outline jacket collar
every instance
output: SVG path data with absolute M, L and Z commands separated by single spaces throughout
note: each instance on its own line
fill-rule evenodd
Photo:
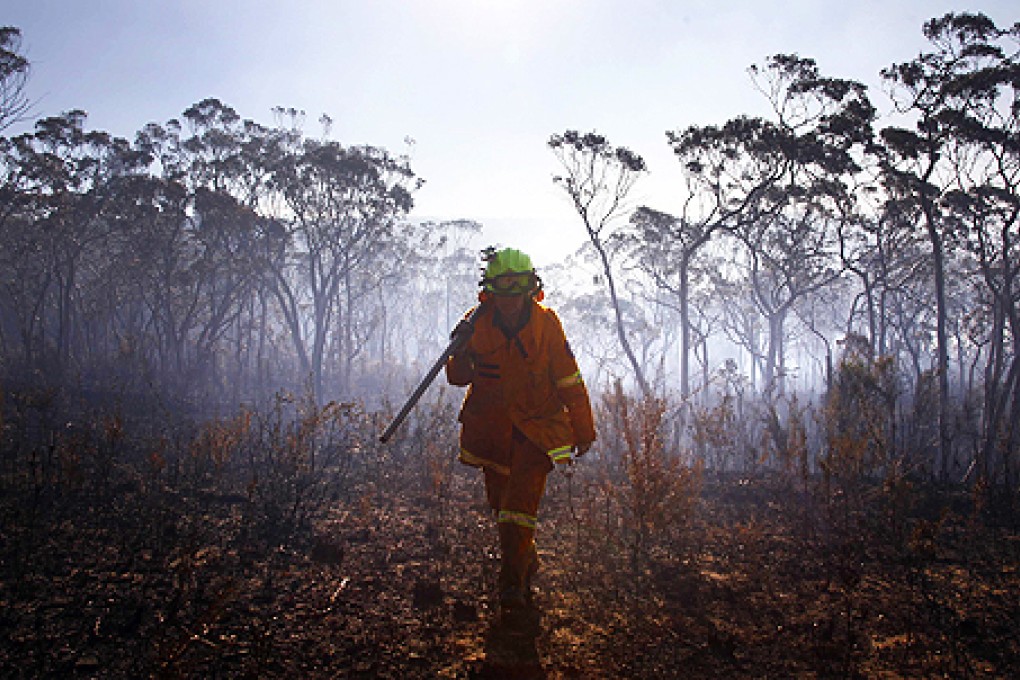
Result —
M 499 312 L 498 308 L 494 309 L 493 323 L 495 327 L 499 329 L 508 340 L 515 338 L 527 325 L 531 321 L 533 300 L 526 301 L 521 314 L 516 324 L 512 326 L 504 321 Z

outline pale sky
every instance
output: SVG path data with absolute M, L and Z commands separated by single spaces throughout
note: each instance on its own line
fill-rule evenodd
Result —
M 33 63 L 28 93 L 43 117 L 79 107 L 89 112 L 87 126 L 130 138 L 148 122 L 164 123 L 206 97 L 216 97 L 245 117 L 272 126 L 275 105 L 306 111 L 305 133 L 317 137 L 322 113 L 333 119 L 331 137 L 345 144 L 370 144 L 404 154 L 406 138 L 413 138 L 412 168 L 427 182 L 417 195 L 413 218 L 479 220 L 485 227 L 479 246 L 498 242 L 528 251 L 539 266 L 561 259 L 585 242 L 584 231 L 562 192 L 550 181 L 559 168 L 545 141 L 565 129 L 595 130 L 643 155 L 651 172 L 636 188 L 636 201 L 666 211 L 678 207 L 679 168 L 666 143 L 665 132 L 697 124 L 718 124 L 741 114 L 766 114 L 764 98 L 752 88 L 746 68 L 780 52 L 815 58 L 824 74 L 863 81 L 880 111 L 889 109 L 877 75 L 882 67 L 911 59 L 925 48 L 921 23 L 950 11 L 983 11 L 1001 27 L 1020 21 L 1020 10 L 1013 1 L 951 2 L 940 0 L 736 0 L 293 0 L 289 2 L 249 0 L 0 0 L 0 24 L 21 28 L 25 55 Z M 24 125 L 7 131 L 8 136 L 31 128 Z

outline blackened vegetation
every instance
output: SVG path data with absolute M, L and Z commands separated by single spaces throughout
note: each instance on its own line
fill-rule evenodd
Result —
M 264 411 L 246 410 L 208 423 L 186 422 L 121 408 L 74 414 L 54 394 L 8 395 L 3 413 L 0 596 L 4 641 L 0 651 L 0 675 L 11 676 L 194 677 L 671 677 L 795 676 L 1013 676 L 1020 672 L 1020 547 L 1015 514 L 966 489 L 936 488 L 907 475 L 877 474 L 850 450 L 834 447 L 827 474 L 803 474 L 795 463 L 726 474 L 691 464 L 670 444 L 676 410 L 666 400 L 633 399 L 615 390 L 597 406 L 604 437 L 581 464 L 552 476 L 539 534 L 542 564 L 535 610 L 524 621 L 500 621 L 492 609 L 496 565 L 495 534 L 475 472 L 453 463 L 455 409 L 442 393 L 421 407 L 388 447 L 378 446 L 377 435 L 386 418 L 349 403 L 317 407 L 310 399 L 282 396 Z M 727 460 L 727 440 L 710 421 L 717 414 L 703 414 L 701 452 Z
M 626 204 L 635 180 L 647 171 L 641 157 L 595 133 L 553 135 L 550 145 L 600 271 L 593 288 L 550 285 L 597 402 L 599 442 L 579 466 L 552 475 L 538 533 L 543 564 L 535 610 L 506 621 L 491 611 L 497 543 L 477 474 L 456 464 L 456 396 L 435 387 L 385 447 L 378 436 L 394 414 L 386 404 L 421 375 L 415 357 L 434 357 L 476 292 L 475 222 L 407 223 L 420 182 L 405 156 L 335 141 L 301 132 L 302 113 L 279 108 L 274 128 L 248 121 L 214 98 L 163 124 L 145 125 L 132 142 L 86 128 L 82 110 L 40 119 L 32 130 L 0 143 L 0 676 L 109 677 L 880 677 L 1020 677 L 1020 426 L 1020 317 L 1017 26 L 999 29 L 982 15 L 950 14 L 924 25 L 931 51 L 882 72 L 906 127 L 874 129 L 881 118 L 859 82 L 826 77 L 813 59 L 777 54 L 750 74 L 775 114 L 668 132 L 689 197 L 681 215 Z M 20 31 L 0 27 L 0 132 L 25 113 Z M 618 374 L 639 388 L 640 399 L 610 382 Z

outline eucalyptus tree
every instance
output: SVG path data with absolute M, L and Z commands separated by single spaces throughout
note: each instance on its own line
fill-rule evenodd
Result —
M 988 478 L 993 455 L 1000 452 L 1000 467 L 1009 468 L 1020 447 L 1020 371 L 1016 362 L 1020 352 L 1020 141 L 1020 23 L 1003 30 L 983 15 L 951 14 L 926 24 L 926 33 L 939 49 L 935 63 L 950 62 L 953 66 L 944 77 L 951 93 L 938 120 L 951 135 L 941 161 L 948 178 L 939 206 L 945 230 L 975 264 L 973 281 L 983 288 L 973 299 L 985 301 L 985 321 L 972 329 L 983 328 L 987 356 L 984 369 L 984 405 L 982 421 L 982 442 L 974 463 L 982 480 Z
M 146 162 L 145 155 L 132 149 L 127 141 L 99 131 L 85 131 L 85 114 L 79 110 L 37 121 L 34 132 L 21 135 L 7 143 L 7 175 L 21 178 L 6 186 L 18 195 L 13 197 L 17 212 L 16 222 L 4 221 L 22 233 L 12 234 L 13 242 L 29 249 L 20 251 L 29 260 L 16 264 L 23 275 L 36 282 L 31 300 L 21 300 L 33 316 L 22 324 L 28 359 L 44 347 L 51 347 L 53 353 L 47 369 L 58 374 L 69 365 L 82 321 L 82 300 L 93 283 L 87 277 L 87 271 L 94 261 L 108 257 L 109 224 L 106 215 L 112 193 L 111 188 L 118 178 L 142 172 Z M 8 288 L 20 288 L 22 283 L 13 280 Z
M 399 304 L 398 313 L 410 299 L 424 303 L 416 313 L 392 319 L 392 327 L 402 333 L 418 358 L 437 353 L 449 342 L 449 334 L 461 316 L 476 300 L 480 271 L 480 245 L 474 242 L 482 234 L 482 225 L 474 220 L 456 219 L 438 222 L 428 221 L 406 225 L 394 247 L 393 265 L 387 273 L 387 288 L 395 294 L 391 297 Z
M 985 293 L 984 318 L 971 313 L 969 320 L 978 319 L 982 331 L 975 340 L 987 342 L 987 354 L 983 374 L 985 396 L 982 423 L 982 442 L 976 462 L 981 478 L 988 478 L 989 466 L 998 447 L 1006 456 L 1015 456 L 1020 448 L 1020 432 L 1017 424 L 1020 417 L 1020 317 L 1020 225 L 1018 219 L 1020 200 L 1015 185 L 1000 193 L 988 186 L 954 197 L 954 211 L 960 215 L 967 245 L 976 258 L 979 277 Z M 1014 183 L 1019 179 L 1014 159 L 1010 172 Z
M 234 396 L 238 396 L 245 369 L 254 369 L 263 381 L 263 355 L 270 312 L 270 261 L 279 261 L 279 244 L 265 210 L 272 195 L 272 178 L 294 137 L 285 131 L 269 130 L 249 120 L 242 120 L 234 109 L 211 97 L 195 104 L 182 113 L 182 121 L 172 120 L 163 125 L 149 124 L 139 132 L 135 144 L 154 159 L 153 169 L 166 181 L 178 184 L 187 192 L 186 209 L 178 246 L 183 249 L 174 263 L 182 270 L 177 287 L 187 278 L 187 287 L 174 298 L 159 297 L 170 307 L 160 312 L 173 330 L 171 344 L 190 353 L 189 363 L 206 382 L 217 382 L 230 348 Z
M 685 400 L 691 393 L 690 366 L 692 350 L 691 293 L 691 269 L 698 251 L 710 241 L 714 232 L 721 227 L 723 221 L 715 220 L 690 222 L 642 205 L 632 216 L 631 220 L 634 236 L 634 256 L 643 272 L 650 276 L 657 287 L 675 298 L 679 322 L 679 374 L 681 399 Z
M 273 290 L 304 373 L 311 377 L 316 396 L 323 393 L 323 361 L 332 329 L 339 329 L 341 353 L 356 352 L 353 321 L 358 290 L 352 284 L 357 275 L 370 272 L 373 267 L 385 266 L 385 248 L 401 219 L 411 210 L 413 190 L 419 185 L 405 161 L 391 157 L 385 150 L 369 146 L 345 147 L 335 142 L 306 140 L 300 151 L 277 169 L 274 181 L 291 216 L 285 222 L 290 243 L 290 256 L 284 267 L 273 270 Z
M 430 362 L 449 341 L 449 334 L 463 313 L 477 301 L 481 244 L 476 242 L 482 232 L 482 224 L 466 218 L 440 221 L 407 222 L 400 225 L 377 267 L 371 269 L 375 284 L 364 306 L 371 328 L 371 351 L 367 353 L 368 363 L 362 363 L 361 394 L 376 397 L 391 393 L 389 387 L 401 392 L 411 391 L 424 370 L 423 362 Z
M 960 185 L 959 160 L 967 164 L 977 148 L 989 154 L 994 147 L 1006 153 L 999 158 L 1006 160 L 1015 144 L 1017 38 L 1020 28 L 1000 29 L 983 14 L 951 13 L 924 23 L 923 32 L 933 48 L 910 61 L 885 68 L 882 73 L 892 89 L 899 111 L 914 118 L 912 128 L 891 126 L 881 132 L 888 153 L 885 166 L 886 186 L 895 197 L 914 203 L 921 216 L 920 225 L 929 242 L 936 302 L 936 355 L 938 386 L 938 470 L 945 477 L 951 457 L 948 304 L 946 253 L 956 240 L 958 223 L 949 217 L 946 204 L 950 192 L 969 193 L 970 187 Z
M 806 209 L 796 216 L 778 215 L 754 223 L 738 231 L 738 238 L 745 244 L 748 256 L 751 299 L 766 322 L 767 330 L 763 389 L 766 397 L 785 393 L 785 349 L 787 320 L 795 305 L 834 282 L 841 274 L 835 254 L 834 234 L 825 216 L 811 209 Z
M 190 372 L 187 368 L 186 323 L 179 319 L 186 316 L 191 300 L 187 292 L 191 278 L 187 273 L 191 260 L 187 232 L 189 202 L 186 189 L 180 183 L 149 175 L 121 178 L 112 188 L 111 204 L 106 217 L 109 227 L 109 258 L 95 263 L 95 279 L 101 283 L 101 292 L 106 302 L 104 312 L 96 315 L 107 340 L 113 343 L 109 350 L 115 358 L 110 368 L 124 379 L 133 382 L 121 369 L 122 365 L 137 373 L 136 380 L 148 379 L 162 388 L 180 389 Z
M 179 152 L 182 165 L 183 176 L 191 190 L 201 187 L 220 193 L 228 193 L 232 180 L 240 174 L 241 161 L 239 155 L 243 124 L 240 116 L 233 108 L 214 98 L 208 98 L 191 106 L 183 112 L 182 117 L 190 135 L 179 140 Z
M 442 302 L 442 332 L 441 343 L 445 343 L 459 315 L 476 302 L 478 285 L 481 277 L 480 252 L 477 241 L 483 230 L 483 225 L 476 221 L 465 219 L 443 221 L 437 225 L 422 225 L 430 234 L 430 242 L 440 235 L 434 249 L 425 250 L 426 256 L 432 265 L 429 275 L 442 282 L 443 288 L 440 298 Z
M 613 147 L 605 137 L 595 132 L 582 134 L 574 130 L 568 130 L 564 133 L 551 135 L 548 145 L 558 160 L 565 175 L 554 176 L 554 181 L 566 192 L 585 229 L 590 243 L 599 258 L 614 314 L 616 333 L 622 349 L 630 364 L 636 381 L 643 394 L 651 394 L 651 388 L 628 337 L 627 326 L 613 268 L 613 261 L 619 242 L 619 231 L 616 223 L 631 212 L 628 197 L 635 183 L 646 170 L 645 162 L 639 155 L 624 147 Z
M 709 348 L 722 326 L 722 312 L 713 297 L 712 276 L 720 259 L 718 255 L 700 260 L 691 279 L 697 283 L 692 288 L 690 309 L 692 313 L 688 320 L 691 337 L 691 358 L 700 365 L 701 383 L 706 392 L 701 400 L 709 400 L 711 396 L 707 390 L 713 379 L 713 360 L 717 366 L 721 361 L 713 358 Z
M 49 258 L 50 237 L 45 231 L 35 227 L 35 220 L 42 210 L 38 197 L 42 192 L 42 185 L 32 162 L 36 156 L 26 136 L 13 140 L 0 137 L 0 165 L 3 182 L 0 186 L 0 267 L 0 335 L 5 362 L 9 366 L 18 365 L 35 366 L 44 345 L 44 330 L 43 321 L 47 296 L 51 287 L 52 275 Z
M 702 254 L 721 224 L 683 223 L 681 218 L 642 205 L 631 216 L 628 238 L 628 253 L 640 271 L 654 283 L 654 288 L 642 296 L 653 303 L 653 310 L 661 306 L 670 309 L 669 320 L 654 325 L 662 332 L 664 348 L 677 345 L 677 363 L 681 401 L 708 385 L 706 322 L 713 313 L 712 306 L 698 296 L 707 279 L 705 264 L 712 259 L 709 255 L 697 257 Z M 701 362 L 701 386 L 692 386 L 692 360 Z
M 714 306 L 719 310 L 719 330 L 734 345 L 742 350 L 748 358 L 747 373 L 749 387 L 753 390 L 758 390 L 760 377 L 764 376 L 767 348 L 762 315 L 754 303 L 749 268 L 737 257 L 722 263 L 709 277 L 710 296 Z M 734 255 L 744 255 L 739 244 L 734 244 Z
M 718 126 L 692 126 L 682 131 L 666 132 L 669 143 L 684 169 L 683 214 L 675 217 L 647 209 L 636 216 L 645 247 L 640 248 L 647 269 L 659 285 L 677 294 L 682 310 L 689 306 L 688 273 L 692 259 L 721 231 L 742 234 L 744 243 L 752 249 L 750 262 L 763 264 L 752 248 L 777 239 L 763 236 L 762 230 L 777 224 L 803 224 L 802 216 L 791 214 L 808 206 L 815 216 L 823 203 L 833 212 L 839 206 L 846 210 L 850 201 L 847 180 L 860 170 L 859 158 L 871 144 L 871 125 L 875 112 L 861 83 L 822 76 L 815 61 L 793 55 L 775 55 L 762 67 L 751 67 L 752 80 L 771 105 L 773 119 L 738 117 Z M 689 361 L 689 315 L 682 312 L 683 365 Z M 772 380 L 780 344 L 766 355 L 765 375 Z M 778 330 L 778 309 L 788 309 L 784 304 L 772 309 L 774 330 Z M 689 368 L 682 369 L 682 390 L 688 391 Z M 761 285 L 762 269 L 755 275 Z
M 839 333 L 845 338 L 856 334 L 853 325 L 847 325 L 847 320 L 853 318 L 853 312 L 849 311 L 857 302 L 852 290 L 854 283 L 850 277 L 840 277 L 809 295 L 805 295 L 792 306 L 792 311 L 799 325 L 807 331 L 808 340 L 801 343 L 802 359 L 806 353 L 813 369 L 803 371 L 802 379 L 809 393 L 833 388 L 835 345 L 840 344 Z M 824 354 L 819 358 L 812 350 L 819 346 Z
M 256 295 L 263 273 L 259 267 L 260 240 L 268 236 L 261 228 L 261 218 L 256 212 L 227 193 L 200 188 L 194 192 L 190 206 L 189 229 L 196 257 L 192 264 L 192 270 L 195 274 L 193 293 L 198 297 L 194 308 L 197 312 L 189 343 L 195 355 L 194 370 L 208 382 L 220 377 L 218 358 L 225 342 L 233 335 L 234 362 L 240 363 L 239 354 L 246 343 L 240 321 Z M 215 385 L 222 392 L 224 384 Z
M 890 301 L 902 292 L 912 280 L 924 275 L 928 270 L 923 240 L 913 228 L 914 219 L 899 202 L 885 198 L 883 203 L 872 210 L 863 210 L 836 223 L 840 262 L 845 270 L 858 280 L 861 289 L 855 297 L 847 319 L 847 332 L 867 338 L 872 354 L 879 357 L 895 354 L 891 336 L 895 323 Z M 863 328 L 857 320 L 863 318 Z
M 3 319 L 4 351 L 8 358 L 16 358 L 16 364 L 32 368 L 46 368 L 48 377 L 67 364 L 76 325 L 83 322 L 83 302 L 94 296 L 93 283 L 82 270 L 109 258 L 104 226 L 99 219 L 110 179 L 119 172 L 113 156 L 124 151 L 123 145 L 100 133 L 86 134 L 83 129 L 84 114 L 78 111 L 40 121 L 34 132 L 0 140 L 0 278 L 0 315 Z M 126 154 L 119 165 L 127 166 Z

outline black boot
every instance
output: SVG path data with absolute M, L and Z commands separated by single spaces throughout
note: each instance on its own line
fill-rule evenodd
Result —
M 530 600 L 529 593 L 531 566 L 534 562 L 526 546 L 530 541 L 530 531 L 524 527 L 509 523 L 499 523 L 499 530 L 501 549 L 501 568 L 499 578 L 499 586 L 500 608 L 504 610 L 514 610 L 526 608 Z

